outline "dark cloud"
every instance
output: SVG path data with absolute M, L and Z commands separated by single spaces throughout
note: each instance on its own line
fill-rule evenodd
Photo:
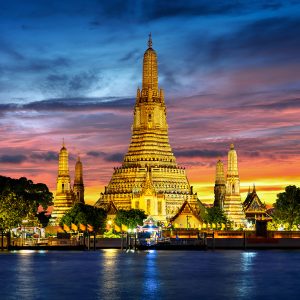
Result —
M 227 61 L 246 64 L 252 63 L 269 64 L 272 62 L 277 63 L 287 63 L 287 61 L 299 62 L 300 42 L 299 36 L 300 34 L 300 22 L 299 18 L 285 17 L 273 17 L 254 21 L 244 26 L 240 27 L 238 31 L 218 37 L 209 44 L 207 49 L 209 62 L 222 62 L 225 57 Z M 194 47 L 199 49 L 199 45 L 197 41 Z M 244 61 L 239 61 L 242 56 Z
M 19 62 L 25 59 L 24 55 L 19 52 L 21 51 L 19 51 L 12 46 L 5 42 L 6 41 L 0 40 L 0 50 L 1 56 L 7 56 Z
M 212 150 L 197 150 L 179 149 L 175 149 L 174 152 L 175 156 L 180 157 L 193 157 L 193 158 L 197 157 L 208 158 L 217 158 L 226 155 L 226 151 Z
M 102 97 L 104 98 L 78 97 L 68 97 L 64 98 L 54 98 L 38 101 L 31 102 L 24 104 L 18 104 L 14 103 L 6 104 L 0 104 L 0 114 L 8 111 L 25 110 L 48 111 L 81 111 L 95 109 L 104 109 L 129 110 L 131 111 L 133 107 L 135 102 L 135 98 Z
M 124 153 L 112 153 L 114 154 L 107 155 L 105 158 L 106 161 L 111 162 L 122 162 L 124 157 Z
M 60 68 L 70 67 L 71 60 L 65 57 L 42 58 L 32 57 L 26 57 L 21 54 L 19 60 L 23 60 L 20 62 L 13 60 L 12 62 L 11 60 L 1 64 L 2 72 L 9 73 L 26 73 L 27 75 L 32 73 L 35 74 L 38 72 L 43 72 L 57 70 Z
M 81 72 L 77 74 L 70 74 L 56 73 L 48 75 L 42 83 L 41 88 L 43 92 L 58 95 L 74 95 L 83 94 L 94 88 L 100 87 L 102 81 L 100 73 L 97 71 L 89 71 L 87 72 Z
M 138 59 L 140 58 L 141 53 L 137 49 L 133 49 L 135 50 L 130 51 L 126 54 L 119 60 L 120 62 L 129 61 L 134 61 L 134 62 Z
M 245 106 L 245 109 L 249 109 L 249 107 L 266 110 L 282 110 L 290 108 L 291 109 L 295 109 L 300 108 L 300 98 L 297 98 L 293 99 L 284 99 L 280 101 L 273 102 L 264 104 L 255 104 L 247 106 Z
M 15 154 L 17 155 L 4 155 L 0 156 L 0 161 L 1 163 L 5 163 L 18 164 L 23 162 L 27 160 L 27 157 L 25 155 L 19 154 Z
M 235 3 L 228 3 L 221 1 L 217 2 L 205 1 L 200 1 L 196 0 L 188 1 L 175 0 L 171 1 L 166 0 L 164 1 L 153 0 L 151 1 L 147 1 L 145 6 L 144 12 L 148 19 L 157 19 L 169 17 L 182 16 L 182 17 L 212 15 L 227 14 L 242 8 L 242 6 Z
M 86 153 L 88 154 L 86 155 L 94 157 L 100 157 L 104 159 L 105 161 L 110 162 L 122 162 L 124 157 L 124 153 L 115 153 L 109 154 L 104 152 L 98 151 L 90 151 Z
M 30 157 L 31 159 L 36 160 L 53 161 L 57 161 L 58 159 L 58 153 L 53 151 L 49 151 L 47 152 L 33 153 Z
M 105 156 L 105 153 L 100 151 L 101 152 L 97 151 L 91 151 L 87 152 L 88 157 L 89 156 L 96 157 L 101 157 Z
M 268 10 L 272 11 L 277 10 L 288 3 L 281 1 L 275 1 L 271 3 L 262 1 L 251 1 L 251 3 L 247 3 L 246 1 L 218 1 L 196 0 L 183 1 L 181 0 L 149 0 L 141 2 L 140 0 L 129 0 L 127 1 L 119 0 L 109 1 L 101 2 L 99 9 L 95 9 L 96 15 L 93 20 L 88 24 L 93 27 L 100 27 L 105 24 L 104 20 L 110 21 L 113 20 L 127 20 L 127 22 L 135 22 L 142 23 L 167 18 L 188 18 L 200 16 L 226 15 L 239 14 L 249 14 L 259 10 Z
M 244 155 L 246 156 L 255 158 L 256 157 L 260 157 L 261 155 L 262 154 L 258 151 L 254 151 L 256 150 L 252 151 L 244 151 L 243 154 Z

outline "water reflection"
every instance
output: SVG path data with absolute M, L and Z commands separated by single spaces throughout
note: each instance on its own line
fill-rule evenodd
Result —
M 254 260 L 257 254 L 257 252 L 242 252 L 241 255 L 241 267 L 244 272 L 249 271 L 252 267 L 254 263 Z
M 108 299 L 112 300 L 114 299 L 118 299 L 118 295 L 116 293 L 112 293 L 112 291 L 116 291 L 118 288 L 118 278 L 116 269 L 117 259 L 117 258 L 119 254 L 119 250 L 113 249 L 102 250 L 103 259 L 102 266 L 99 268 L 103 268 L 101 273 L 104 275 L 99 278 L 100 282 L 98 283 L 100 284 L 99 289 L 100 294 L 99 295 L 99 299 Z
M 27 299 L 34 299 L 38 298 L 38 291 L 35 285 L 36 277 L 34 271 L 33 263 L 34 255 L 36 255 L 35 251 L 31 250 L 19 250 L 18 253 L 18 264 L 16 270 L 16 279 L 17 285 L 16 290 L 17 298 L 26 300 Z
M 151 250 L 149 250 L 146 256 L 145 267 L 144 272 L 143 297 L 141 298 L 145 299 L 147 298 L 154 299 L 158 299 L 159 293 L 159 278 L 157 262 L 157 251 Z
M 251 294 L 253 297 L 253 294 L 255 290 L 255 284 L 254 275 L 255 269 L 254 271 L 253 267 L 255 264 L 255 260 L 257 253 L 258 252 L 242 252 L 241 255 L 241 260 L 240 267 L 241 269 L 239 282 L 236 286 L 238 291 L 238 297 L 243 298 L 247 299 Z

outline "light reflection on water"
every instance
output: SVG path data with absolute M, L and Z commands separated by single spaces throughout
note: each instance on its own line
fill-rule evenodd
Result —
M 143 291 L 144 295 L 143 299 L 155 299 L 155 295 L 159 295 L 159 290 L 158 292 L 159 286 L 158 274 L 157 259 L 157 255 L 158 255 L 157 251 L 151 250 L 149 250 L 146 256 L 146 261 L 145 265 L 144 278 L 143 283 L 144 281 Z
M 254 270 L 253 269 L 253 265 L 255 265 L 255 261 L 254 261 L 257 254 L 257 252 L 242 252 L 241 255 L 241 264 L 240 262 L 241 272 L 240 283 L 236 285 L 237 289 L 237 293 L 241 298 L 246 299 L 252 294 L 255 292 L 255 287 L 254 282 L 252 279 Z
M 111 293 L 111 291 L 117 290 L 118 280 L 119 279 L 117 275 L 116 268 L 118 252 L 118 250 L 114 249 L 106 249 L 108 250 L 103 250 L 103 262 L 101 267 L 101 265 L 98 267 L 103 269 L 103 277 L 100 278 L 99 283 L 99 289 L 100 293 L 97 293 L 99 299 L 112 299 L 110 300 L 118 299 L 118 295 L 115 293 Z
M 299 298 L 300 288 L 298 283 L 300 260 L 300 251 L 160 251 L 122 252 L 118 250 L 101 250 L 88 252 L 56 251 L 40 252 L 24 251 L 0 253 L 0 299 L 8 300 L 47 299 L 56 300 L 93 299 L 109 300 L 126 299 L 208 299 L 212 300 L 219 299 L 295 299 Z

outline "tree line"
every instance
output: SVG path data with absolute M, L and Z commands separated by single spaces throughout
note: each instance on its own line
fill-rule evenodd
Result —
M 53 195 L 44 183 L 38 183 L 34 184 L 32 180 L 22 177 L 18 179 L 14 179 L 9 177 L 0 176 L 0 230 L 7 230 L 21 225 L 23 220 L 37 220 L 47 226 L 48 219 L 43 212 L 38 214 L 37 211 L 40 205 L 46 210 L 48 206 L 53 205 Z M 273 224 L 283 226 L 289 230 L 296 229 L 300 224 L 300 188 L 294 185 L 290 185 L 285 188 L 284 192 L 278 193 L 276 201 L 273 205 L 273 210 L 271 214 L 273 220 Z M 106 225 L 107 212 L 104 209 L 80 203 L 76 203 L 65 215 L 60 222 L 69 226 L 73 223 L 77 225 L 82 224 L 89 224 L 98 230 L 103 231 Z M 125 225 L 129 228 L 133 228 L 138 225 L 142 225 L 143 220 L 147 217 L 144 211 L 136 209 L 129 210 L 118 210 L 114 221 L 117 226 Z M 216 207 L 208 208 L 201 217 L 207 224 L 228 224 L 228 219 L 222 210 Z

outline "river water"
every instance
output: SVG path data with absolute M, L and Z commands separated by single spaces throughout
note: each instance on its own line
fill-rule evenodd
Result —
M 111 300 L 118 299 L 224 299 L 300 299 L 300 251 L 276 251 L 272 250 L 258 251 L 160 251 L 122 252 L 118 250 L 99 250 L 95 252 L 51 251 L 22 251 L 0 253 L 0 300 L 13 299 L 23 300 L 36 299 L 49 299 L 53 300 L 62 299 L 107 299 Z

